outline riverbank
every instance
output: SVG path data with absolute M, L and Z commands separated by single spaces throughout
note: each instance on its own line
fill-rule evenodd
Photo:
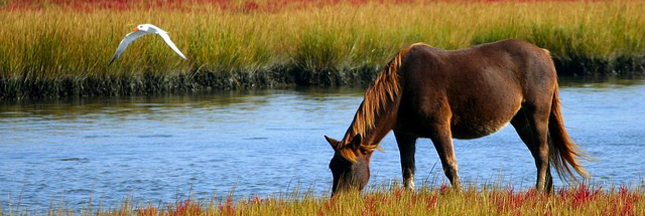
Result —
M 163 94 L 183 94 L 233 90 L 277 88 L 296 86 L 332 86 L 355 85 L 368 85 L 378 73 L 378 68 L 366 68 L 340 70 L 336 69 L 331 70 L 304 70 L 295 68 L 291 69 L 280 68 L 257 71 L 223 71 L 217 72 L 201 70 L 190 70 L 186 72 L 167 73 L 147 71 L 136 75 L 106 75 L 96 76 L 92 75 L 78 76 L 69 75 L 54 77 L 46 77 L 33 79 L 22 76 L 9 78 L 0 80 L 0 99 L 8 100 L 19 99 L 58 98 L 75 97 L 116 96 L 150 95 Z
M 127 1 L 118 4 L 99 1 L 80 1 L 76 5 L 52 2 L 11 1 L 0 7 L 2 20 L 15 20 L 0 24 L 0 100 L 39 98 L 144 95 L 295 86 L 361 85 L 370 83 L 382 67 L 400 48 L 419 41 L 445 49 L 456 49 L 507 38 L 521 38 L 551 51 L 560 76 L 639 76 L 645 74 L 645 26 L 645 3 L 641 1 L 547 1 L 453 2 L 429 1 L 330 2 L 290 1 L 233 2 L 225 1 L 193 1 L 152 4 L 158 1 Z M 188 57 L 187 62 L 178 57 L 156 35 L 145 36 L 132 43 L 112 66 L 106 66 L 120 40 L 138 23 L 153 23 L 169 32 L 174 42 Z

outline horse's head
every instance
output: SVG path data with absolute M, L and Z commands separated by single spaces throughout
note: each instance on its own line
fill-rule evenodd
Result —
M 333 176 L 332 196 L 338 192 L 352 190 L 356 190 L 360 191 L 365 187 L 369 180 L 370 175 L 369 166 L 369 160 L 374 149 L 361 144 L 361 135 L 356 135 L 349 143 L 345 143 L 326 136 L 325 137 L 335 151 L 334 155 L 330 162 L 329 167 L 331 169 Z

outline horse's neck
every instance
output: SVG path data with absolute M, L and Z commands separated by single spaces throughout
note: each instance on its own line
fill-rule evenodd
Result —
M 372 129 L 367 131 L 366 135 L 364 137 L 364 143 L 372 145 L 378 145 L 381 141 L 393 127 L 395 122 L 394 112 L 388 110 L 377 116 L 375 120 L 375 125 Z
M 362 143 L 370 145 L 375 145 L 379 144 L 384 137 L 393 127 L 395 123 L 398 111 L 399 99 L 397 98 L 386 106 L 376 114 L 375 113 L 372 127 L 368 126 L 366 130 L 362 131 L 357 130 L 357 117 L 355 116 L 354 120 L 347 130 L 344 140 L 347 144 L 357 134 L 361 133 L 362 137 Z

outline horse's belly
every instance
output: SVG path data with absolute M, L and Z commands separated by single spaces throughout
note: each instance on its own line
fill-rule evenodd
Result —
M 471 108 L 461 112 L 457 111 L 453 112 L 451 123 L 451 131 L 454 138 L 463 139 L 472 139 L 481 137 L 492 134 L 500 130 L 506 126 L 521 107 L 521 103 L 520 99 L 501 104 L 497 104 L 497 107 L 484 109 Z
M 453 138 L 462 139 L 473 139 L 478 138 L 492 134 L 500 130 L 508 125 L 508 121 L 504 123 L 497 123 L 493 124 L 489 123 L 488 124 L 478 123 L 468 123 L 453 125 L 452 126 L 451 130 Z

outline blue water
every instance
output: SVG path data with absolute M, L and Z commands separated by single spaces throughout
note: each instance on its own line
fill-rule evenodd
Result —
M 257 195 L 263 197 L 289 193 L 295 188 L 312 191 L 316 196 L 328 196 L 332 178 L 327 166 L 333 152 L 323 136 L 342 137 L 362 99 L 363 88 L 336 89 L 288 89 L 187 96 L 140 97 L 41 101 L 35 102 L 7 102 L 0 104 L 0 203 L 4 212 L 19 205 L 22 209 L 43 210 L 61 206 L 71 209 L 86 208 L 91 197 L 93 205 L 100 203 L 105 207 L 115 206 L 127 198 L 143 203 L 172 202 L 193 197 L 200 199 L 220 199 L 231 194 L 242 199 Z M 645 80 L 608 80 L 598 81 L 562 80 L 560 90 L 565 122 L 569 133 L 595 161 L 582 163 L 593 176 L 592 181 L 610 185 L 627 184 L 642 184 L 645 170 Z M 502 182 L 524 188 L 534 186 L 535 172 L 533 158 L 510 126 L 497 133 L 481 139 L 454 141 L 462 182 L 481 185 Z M 372 157 L 370 185 L 380 185 L 401 179 L 398 151 L 393 137 L 390 133 L 381 144 L 386 153 L 376 152 Z M 417 186 L 425 181 L 436 184 L 446 183 L 436 152 L 428 139 L 420 139 L 417 145 Z M 556 186 L 565 185 L 556 179 Z

